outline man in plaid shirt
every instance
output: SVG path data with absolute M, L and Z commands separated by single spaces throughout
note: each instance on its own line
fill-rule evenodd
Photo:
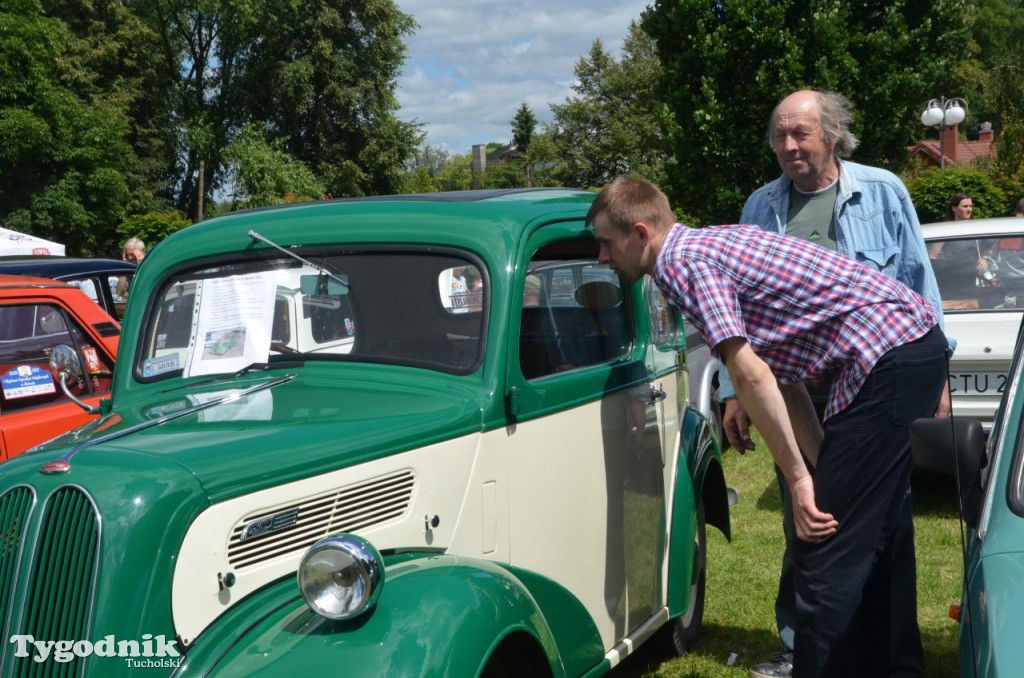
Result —
M 599 259 L 628 282 L 650 273 L 669 301 L 688 317 L 727 368 L 741 403 L 756 424 L 790 487 L 798 543 L 795 551 L 798 624 L 796 631 L 794 676 L 889 675 L 889 587 L 892 582 L 892 541 L 912 468 L 908 428 L 913 419 L 933 416 L 945 383 L 947 343 L 931 305 L 905 285 L 841 255 L 799 239 L 768 233 L 751 226 L 712 227 L 695 231 L 677 223 L 666 198 L 654 185 L 639 179 L 619 178 L 600 193 L 587 216 L 600 246 Z M 811 428 L 793 430 L 787 407 L 812 407 L 805 390 L 785 386 L 829 375 L 832 381 L 822 435 Z M 783 394 L 803 393 L 803 401 Z

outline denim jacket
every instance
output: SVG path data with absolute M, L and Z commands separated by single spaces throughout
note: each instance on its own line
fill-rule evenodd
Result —
M 904 283 L 926 299 L 933 307 L 939 319 L 939 325 L 944 331 L 941 298 L 924 241 L 920 224 L 907 190 L 898 177 L 886 170 L 840 160 L 840 173 L 834 214 L 836 243 L 838 251 Z M 757 225 L 767 231 L 785 234 L 792 180 L 783 176 L 751 193 L 744 207 L 739 223 Z M 735 390 L 726 370 L 720 370 L 719 400 L 735 397 Z M 950 348 L 955 347 L 955 342 L 950 338 Z

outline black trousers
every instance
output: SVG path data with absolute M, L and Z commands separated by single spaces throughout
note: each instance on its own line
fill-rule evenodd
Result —
M 919 340 L 891 350 L 880 359 L 852 403 L 825 423 L 824 438 L 814 476 L 817 508 L 833 514 L 840 524 L 834 536 L 812 543 L 796 540 L 793 548 L 797 619 L 793 664 L 795 677 L 886 676 L 905 673 L 907 667 L 890 666 L 892 638 L 918 646 L 901 648 L 896 654 L 922 655 L 916 615 L 893 615 L 890 607 L 893 585 L 906 581 L 908 571 L 914 572 L 911 514 L 903 509 L 909 491 L 912 466 L 908 428 L 913 420 L 934 415 L 946 377 L 947 339 L 937 327 Z M 895 629 L 893 623 L 913 627 Z M 916 611 L 916 592 L 912 602 Z

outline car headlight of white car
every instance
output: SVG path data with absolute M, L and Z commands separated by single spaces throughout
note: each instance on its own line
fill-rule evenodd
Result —
M 302 558 L 298 570 L 298 584 L 304 599 L 311 609 L 326 618 L 334 620 L 351 619 L 371 609 L 379 597 L 383 584 L 383 564 L 380 555 L 370 543 L 354 535 L 342 534 L 324 538 L 315 543 Z

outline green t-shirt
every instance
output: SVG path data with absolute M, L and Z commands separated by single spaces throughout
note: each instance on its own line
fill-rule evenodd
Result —
M 804 193 L 791 185 L 789 207 L 787 218 L 786 235 L 801 238 L 832 250 L 837 250 L 834 222 L 834 210 L 837 197 L 838 179 L 828 187 L 812 193 Z

